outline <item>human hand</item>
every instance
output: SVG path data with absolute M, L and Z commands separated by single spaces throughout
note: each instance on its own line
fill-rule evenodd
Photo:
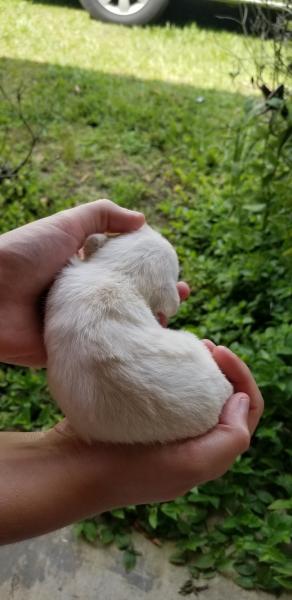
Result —
M 76 521 L 119 506 L 169 500 L 183 494 L 193 487 L 221 476 L 231 467 L 236 457 L 248 449 L 251 435 L 255 430 L 263 410 L 263 400 L 255 381 L 247 366 L 229 350 L 205 341 L 215 360 L 233 384 L 235 393 L 226 403 L 217 426 L 203 436 L 166 445 L 124 445 L 99 443 L 88 445 L 78 438 L 66 419 L 47 432 L 27 433 L 0 433 L 0 475 L 2 486 L 0 509 L 0 543 L 6 543 L 45 533 Z
M 104 510 L 117 506 L 169 500 L 184 493 L 195 486 L 220 477 L 230 468 L 237 457 L 249 448 L 251 436 L 255 430 L 263 411 L 263 398 L 247 365 L 228 349 L 221 346 L 217 347 L 209 340 L 205 342 L 218 365 L 234 386 L 234 393 L 224 407 L 218 425 L 206 434 L 196 438 L 162 446 L 158 445 L 150 446 L 135 445 L 131 446 L 99 444 L 90 448 L 92 452 L 98 451 L 99 458 L 106 467 L 107 474 L 104 480 L 103 491 L 107 490 Z M 79 444 L 67 421 L 65 420 L 55 428 L 53 435 L 58 434 Z
M 264 409 L 264 403 L 263 398 L 254 378 L 246 364 L 241 360 L 230 350 L 223 346 L 217 346 L 209 340 L 203 340 L 205 344 L 211 352 L 214 359 L 227 378 L 233 385 L 235 394 L 236 393 L 242 392 L 250 397 L 250 403 L 248 419 L 248 427 L 251 435 L 254 433 Z
M 87 236 L 96 232 L 126 232 L 137 229 L 144 223 L 144 216 L 140 213 L 129 211 L 118 206 L 107 200 L 101 200 L 60 212 L 54 215 L 34 222 L 0 236 L 0 283 L 1 291 L 0 314 L 0 361 L 28 366 L 44 366 L 46 362 L 46 355 L 43 339 L 43 327 L 44 297 L 56 275 L 73 255 L 82 247 Z
M 0 287 L 1 291 L 0 312 L 0 361 L 27 366 L 46 366 L 46 355 L 43 339 L 43 318 L 45 296 L 56 275 L 66 263 L 83 245 L 88 235 L 98 232 L 128 232 L 139 228 L 145 221 L 143 214 L 124 209 L 107 200 L 100 200 L 73 208 L 34 222 L 0 236 Z M 178 290 L 183 300 L 189 293 L 186 284 L 178 283 Z

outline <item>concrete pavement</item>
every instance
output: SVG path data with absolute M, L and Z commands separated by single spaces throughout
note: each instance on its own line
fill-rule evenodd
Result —
M 122 554 L 113 546 L 106 548 L 99 546 L 91 546 L 75 538 L 70 527 L 57 532 L 31 540 L 0 548 L 0 600 L 166 600 L 178 600 L 182 598 L 178 590 L 188 577 L 185 567 L 176 567 L 167 562 L 170 550 L 167 546 L 162 549 L 156 547 L 141 536 L 135 535 L 135 548 L 142 552 L 135 569 L 129 573 L 125 572 L 122 563 Z M 201 600 L 274 600 L 275 597 L 267 594 L 243 590 L 227 579 L 219 577 L 208 582 L 208 589 L 186 597 Z M 292 594 L 284 594 L 280 600 L 292 600 Z

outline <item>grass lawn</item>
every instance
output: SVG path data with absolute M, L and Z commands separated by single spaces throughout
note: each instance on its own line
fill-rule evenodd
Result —
M 20 89 L 22 114 L 38 138 L 31 160 L 15 179 L 0 183 L 0 232 L 68 206 L 106 196 L 125 206 L 144 210 L 151 224 L 159 225 L 176 245 L 185 277 L 194 291 L 191 298 L 180 311 L 174 326 L 183 326 L 232 347 L 252 366 L 267 401 L 267 410 L 251 451 L 236 463 L 232 471 L 218 482 L 210 483 L 171 503 L 114 511 L 95 523 L 82 524 L 82 532 L 89 540 L 97 536 L 105 543 L 114 540 L 125 550 L 125 562 L 130 565 L 136 559 L 128 532 L 133 521 L 153 537 L 174 539 L 179 544 L 173 563 L 189 563 L 192 576 L 212 577 L 216 569 L 234 577 L 245 588 L 257 587 L 275 592 L 292 588 L 291 535 L 292 457 L 290 436 L 292 386 L 291 350 L 292 344 L 291 311 L 291 201 L 288 191 L 291 186 L 291 146 L 284 147 L 284 158 L 274 178 L 270 176 L 277 151 L 272 139 L 268 160 L 265 148 L 267 121 L 261 121 L 254 138 L 244 138 L 249 122 L 244 115 L 255 92 L 249 81 L 254 72 L 252 56 L 271 51 L 270 44 L 229 32 L 201 29 L 194 24 L 185 27 L 163 26 L 127 29 L 94 22 L 75 4 L 35 2 L 27 0 L 0 0 L 0 80 L 5 93 L 0 106 L 0 167 L 15 165 L 26 155 L 30 134 L 19 115 L 17 96 Z M 0 371 L 1 410 L 0 429 L 48 427 L 59 417 L 49 399 L 43 372 L 3 367 Z
M 8 3 L 0 0 L 1 29 L 0 44 L 0 71 L 5 89 L 15 97 L 17 87 L 23 87 L 23 108 L 28 119 L 40 139 L 32 161 L 38 175 L 37 194 L 48 213 L 52 212 L 65 202 L 70 204 L 106 195 L 129 206 L 143 206 L 153 221 L 157 218 L 153 212 L 155 203 L 174 195 L 181 176 L 177 175 L 182 159 L 192 171 L 189 178 L 200 180 L 205 156 L 225 152 L 222 140 L 228 138 L 228 127 L 244 103 L 244 94 L 252 93 L 250 78 L 252 69 L 250 57 L 252 50 L 260 51 L 261 45 L 255 40 L 245 41 L 242 36 L 224 32 L 201 30 L 194 25 L 184 28 L 164 26 L 160 27 L 123 29 L 91 21 L 84 10 L 45 3 L 14 0 Z M 13 127 L 8 127 L 14 154 L 22 156 L 26 142 L 25 134 L 12 110 L 4 103 L 2 111 L 3 126 L 13 118 Z M 242 76 L 234 81 L 230 75 L 238 72 L 240 56 Z M 7 220 L 6 227 L 15 225 Z
M 248 45 L 241 36 L 221 31 L 214 32 L 197 28 L 195 24 L 185 28 L 165 26 L 159 27 L 122 29 L 117 26 L 107 25 L 91 20 L 86 12 L 77 7 L 75 1 L 42 3 L 42 2 L 12 0 L 8 3 L 1 0 L 0 6 L 2 26 L 0 47 L 2 55 L 10 58 L 67 67 L 79 68 L 83 70 L 148 80 L 155 80 L 214 90 L 235 91 L 230 76 L 237 65 L 237 58 L 247 66 L 250 61 L 250 53 L 260 46 L 255 40 L 249 40 Z M 240 90 L 248 93 L 249 79 L 248 74 L 240 83 Z M 62 7 L 66 3 L 74 8 Z

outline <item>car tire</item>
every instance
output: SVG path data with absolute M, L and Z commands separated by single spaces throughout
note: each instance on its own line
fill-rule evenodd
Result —
M 140 2 L 133 0 L 129 0 L 129 8 L 125 15 L 119 7 L 122 0 L 109 0 L 108 5 L 105 5 L 104 0 L 80 0 L 80 1 L 84 8 L 88 11 L 92 18 L 112 23 L 127 25 L 143 25 L 154 21 L 163 13 L 169 2 L 169 0 L 140 0 Z M 139 8 L 140 3 L 143 5 Z

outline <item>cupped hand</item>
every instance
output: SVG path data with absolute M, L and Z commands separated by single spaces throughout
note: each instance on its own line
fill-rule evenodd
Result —
M 55 277 L 68 261 L 83 245 L 85 240 L 90 234 L 106 232 L 117 233 L 129 232 L 140 228 L 145 220 L 144 215 L 118 206 L 108 200 L 100 200 L 60 212 L 54 215 L 34 222 L 0 236 L 0 287 L 1 291 L 0 308 L 0 361 L 25 366 L 46 366 L 46 355 L 43 339 L 43 314 L 46 294 Z M 185 299 L 189 293 L 188 286 L 182 282 L 177 285 L 181 299 Z
M 88 460 L 92 460 L 103 475 L 100 487 L 103 491 L 103 501 L 102 510 L 133 503 L 137 504 L 158 501 L 166 501 L 184 493 L 195 486 L 220 477 L 230 468 L 237 457 L 248 449 L 251 437 L 263 411 L 263 399 L 250 370 L 238 357 L 225 347 L 217 347 L 207 340 L 208 346 L 220 368 L 234 385 L 234 393 L 224 407 L 218 425 L 204 435 L 197 438 L 164 445 L 145 446 L 141 445 L 118 445 L 97 443 L 89 447 L 78 439 L 66 420 L 57 425 L 50 433 L 54 440 L 74 448 L 71 456 L 85 452 Z M 89 482 L 83 481 L 90 500 L 92 492 Z M 91 510 L 92 514 L 100 511 L 93 501 Z
M 210 342 L 206 342 L 216 361 L 234 385 L 235 392 L 225 405 L 218 425 L 204 435 L 197 438 L 164 445 L 126 445 L 97 443 L 88 446 L 78 438 L 65 419 L 50 431 L 26 433 L 18 432 L 9 432 L 0 434 L 0 468 L 1 480 L 0 525 L 0 544 L 16 541 L 51 531 L 76 521 L 120 506 L 170 500 L 186 492 L 193 487 L 221 476 L 230 468 L 237 456 L 248 449 L 251 435 L 257 425 L 263 409 L 263 400 L 256 384 L 247 366 L 225 347 L 216 347 Z
M 127 232 L 138 229 L 146 220 L 142 214 L 124 209 L 107 200 L 100 200 L 60 212 L 54 215 L 34 222 L 0 236 L 0 278 L 1 290 L 0 313 L 0 361 L 27 366 L 45 366 L 46 354 L 43 339 L 43 324 L 44 296 L 57 274 L 71 257 L 82 247 L 88 235 L 98 232 Z
M 209 349 L 218 365 L 227 378 L 232 383 L 235 392 L 244 392 L 250 399 L 250 403 L 248 419 L 248 425 L 251 436 L 254 433 L 264 409 L 264 401 L 261 393 L 252 374 L 246 364 L 241 360 L 229 349 L 223 346 L 216 346 L 211 340 L 203 340 L 205 344 Z

